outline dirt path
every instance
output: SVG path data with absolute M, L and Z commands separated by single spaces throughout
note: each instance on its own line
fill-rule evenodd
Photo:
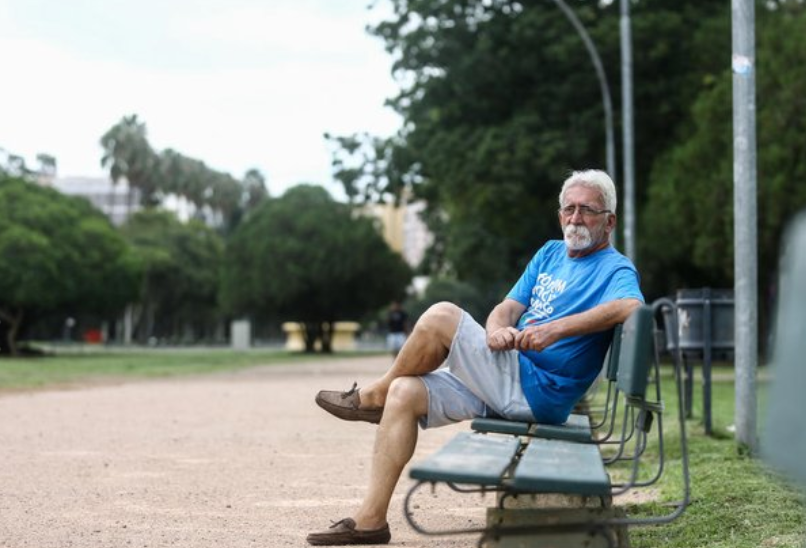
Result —
M 0 546 L 18 548 L 108 547 L 112 548 L 179 546 L 193 548 L 306 546 L 305 535 L 349 514 L 359 503 L 367 477 L 375 427 L 361 423 L 348 423 L 329 417 L 312 402 L 318 388 L 347 389 L 354 379 L 364 384 L 389 366 L 388 356 L 345 361 L 262 367 L 223 375 L 40 392 L 0 395 Z M 427 493 L 418 501 L 423 516 L 432 516 L 434 525 L 480 525 L 483 521 L 483 507 L 494 503 L 491 497 L 457 496 L 441 491 L 434 497 Z M 410 530 L 402 515 L 402 498 L 411 482 L 404 473 L 389 513 L 394 545 L 412 547 L 454 547 L 475 545 L 473 537 L 425 538 Z M 467 424 L 421 433 L 416 459 L 429 453 Z

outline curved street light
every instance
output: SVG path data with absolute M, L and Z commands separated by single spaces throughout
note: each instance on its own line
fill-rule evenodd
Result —
M 588 51 L 595 69 L 600 84 L 605 118 L 606 142 L 606 168 L 608 173 L 612 178 L 616 179 L 615 152 L 613 122 L 612 104 L 610 92 L 605 71 L 597 50 L 592 40 L 582 24 L 573 11 L 563 0 L 552 0 L 561 10 L 578 33 Z

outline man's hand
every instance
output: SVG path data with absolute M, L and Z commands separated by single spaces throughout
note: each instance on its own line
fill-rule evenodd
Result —
M 521 333 L 514 327 L 502 327 L 487 333 L 487 343 L 489 348 L 494 351 L 510 350 L 516 348 L 516 339 Z
M 518 332 L 515 338 L 515 348 L 522 351 L 541 351 L 560 339 L 556 334 L 556 330 L 552 326 L 552 322 L 549 323 L 527 327 L 522 331 Z

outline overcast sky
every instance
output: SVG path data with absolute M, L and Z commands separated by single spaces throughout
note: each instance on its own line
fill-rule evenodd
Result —
M 157 150 L 172 148 L 240 178 L 248 168 L 257 167 L 267 177 L 270 194 L 276 195 L 298 182 L 319 183 L 336 195 L 340 189 L 332 182 L 329 150 L 322 133 L 345 134 L 364 131 L 383 136 L 396 132 L 401 119 L 382 103 L 398 91 L 390 74 L 391 60 L 381 41 L 365 33 L 366 24 L 380 19 L 389 9 L 382 0 L 375 9 L 367 10 L 370 0 L 0 0 L 0 50 L 2 54 L 0 93 L 0 148 L 24 156 L 31 166 L 40 151 L 57 157 L 59 176 L 102 176 L 100 136 L 125 115 L 136 114 L 147 124 L 149 142 Z

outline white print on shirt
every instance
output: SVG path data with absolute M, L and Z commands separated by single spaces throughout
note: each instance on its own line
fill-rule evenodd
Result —
M 537 277 L 536 283 L 532 290 L 532 296 L 530 300 L 530 308 L 535 317 L 535 321 L 544 319 L 550 317 L 554 310 L 551 302 L 564 291 L 567 284 L 565 280 L 558 279 L 554 280 L 550 274 L 544 273 L 540 273 Z

